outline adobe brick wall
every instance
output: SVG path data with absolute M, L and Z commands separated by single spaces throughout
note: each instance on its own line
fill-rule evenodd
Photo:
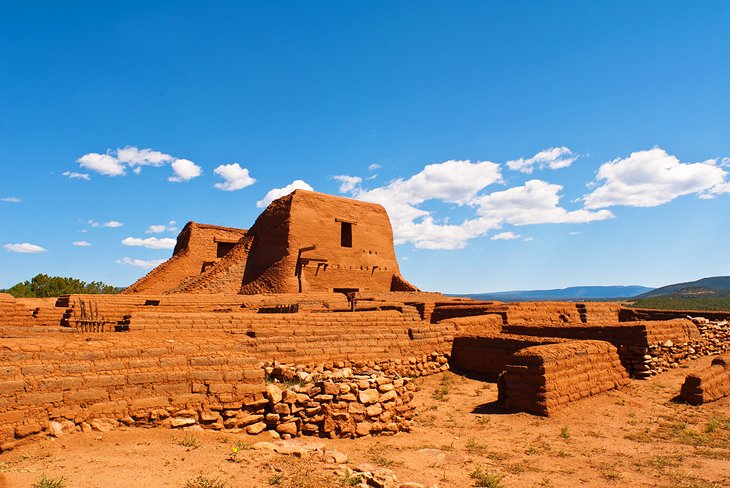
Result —
M 88 340 L 82 336 L 64 335 L 59 337 L 37 337 L 31 342 L 25 339 L 3 339 L 0 356 L 0 450 L 11 448 L 20 439 L 52 429 L 75 429 L 77 425 L 87 430 L 92 425 L 139 424 L 154 423 L 167 419 L 173 425 L 183 425 L 190 418 L 201 419 L 203 412 L 233 409 L 246 411 L 246 405 L 256 405 L 262 398 L 263 370 L 236 339 L 226 338 L 187 339 L 141 338 L 106 336 L 102 339 Z
M 251 294 L 267 292 L 286 293 L 301 291 L 331 291 L 336 288 L 356 289 L 360 291 L 388 292 L 394 284 L 394 277 L 399 277 L 400 273 L 394 250 L 392 229 L 385 209 L 381 205 L 302 190 L 298 190 L 271 203 L 258 218 L 249 231 L 254 238 L 240 293 Z M 342 246 L 341 226 L 351 224 L 352 238 L 350 247 Z M 402 278 L 395 280 L 396 290 L 417 290 Z
M 23 302 L 19 302 L 11 295 L 3 293 L 0 293 L 0 317 L 2 317 L 1 325 L 12 326 L 29 326 L 33 325 L 32 316 L 32 308 L 29 306 L 24 306 Z
M 495 379 L 512 360 L 515 353 L 525 348 L 538 345 L 565 342 L 565 339 L 505 334 L 486 336 L 460 336 L 454 337 L 450 363 L 453 369 L 464 371 Z
M 627 385 L 629 381 L 628 374 L 621 364 L 615 347 L 607 342 L 599 341 L 571 341 L 558 344 L 542 345 L 526 348 L 516 353 L 498 382 L 500 403 L 506 408 L 547 416 L 574 401 Z
M 160 294 L 168 292 L 199 276 L 203 271 L 203 263 L 216 263 L 221 259 L 217 257 L 217 241 L 234 242 L 238 241 L 246 234 L 246 230 L 192 222 L 188 222 L 177 238 L 177 244 L 171 258 L 125 289 L 122 293 L 127 294 L 139 293 Z
M 657 321 L 691 317 L 703 317 L 713 321 L 730 320 L 730 312 L 715 311 L 687 310 L 664 310 L 652 309 L 630 308 L 622 308 L 620 312 L 620 321 L 626 321 L 649 320 Z
M 730 353 L 714 358 L 710 367 L 698 372 L 687 375 L 684 383 L 681 388 L 680 397 L 685 401 L 693 405 L 698 405 L 709 402 L 715 401 L 726 396 L 730 396 Z
M 666 321 L 656 321 L 624 322 L 604 325 L 576 324 L 551 325 L 547 326 L 529 325 L 504 325 L 503 329 L 504 333 L 544 337 L 559 337 L 568 339 L 593 340 L 607 341 L 617 347 L 624 367 L 634 376 L 641 377 L 646 377 L 651 375 L 650 369 L 646 367 L 646 359 L 651 345 L 655 343 L 670 340 L 674 343 L 688 343 L 700 338 L 699 332 L 694 324 L 685 318 Z

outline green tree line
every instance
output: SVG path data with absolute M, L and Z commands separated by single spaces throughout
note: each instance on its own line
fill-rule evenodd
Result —
M 30 280 L 23 281 L 7 289 L 0 290 L 3 293 L 8 293 L 17 298 L 35 298 L 56 297 L 67 294 L 111 294 L 118 293 L 121 289 L 98 281 L 94 281 L 87 283 L 81 280 L 69 277 L 49 276 L 45 274 L 38 274 Z

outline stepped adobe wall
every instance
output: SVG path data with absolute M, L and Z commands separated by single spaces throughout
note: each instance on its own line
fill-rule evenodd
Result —
M 681 388 L 680 397 L 685 401 L 693 405 L 700 405 L 704 403 L 711 402 L 730 395 L 730 354 L 727 354 L 714 358 L 710 367 L 696 373 L 689 374 Z
M 506 408 L 547 416 L 577 400 L 627 385 L 629 381 L 628 374 L 621 364 L 615 347 L 604 341 L 571 341 L 558 344 L 541 345 L 526 348 L 514 354 L 513 360 L 505 369 L 498 382 L 500 403 Z
M 161 294 L 175 289 L 194 279 L 216 264 L 240 239 L 246 235 L 246 230 L 192 222 L 188 222 L 178 236 L 176 245 L 172 257 L 151 271 L 146 275 L 125 289 L 122 293 L 127 294 L 139 293 L 154 294 Z

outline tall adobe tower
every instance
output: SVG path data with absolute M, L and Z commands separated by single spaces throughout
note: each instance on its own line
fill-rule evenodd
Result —
M 381 205 L 297 189 L 290 194 L 272 202 L 257 219 L 249 231 L 237 230 L 242 234 L 233 245 L 229 239 L 215 237 L 181 240 L 188 229 L 202 228 L 203 224 L 189 223 L 181 233 L 173 257 L 128 288 L 125 292 L 204 293 L 238 293 L 245 294 L 270 293 L 383 291 L 413 291 L 418 290 L 401 277 L 394 249 L 392 229 L 387 213 Z M 196 256 L 213 254 L 215 249 L 216 260 L 187 265 L 185 270 L 177 270 L 178 255 Z

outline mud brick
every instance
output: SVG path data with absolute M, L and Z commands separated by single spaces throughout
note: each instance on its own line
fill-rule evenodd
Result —
M 0 394 L 4 395 L 8 395 L 24 391 L 24 380 L 14 380 L 12 381 L 0 381 Z

